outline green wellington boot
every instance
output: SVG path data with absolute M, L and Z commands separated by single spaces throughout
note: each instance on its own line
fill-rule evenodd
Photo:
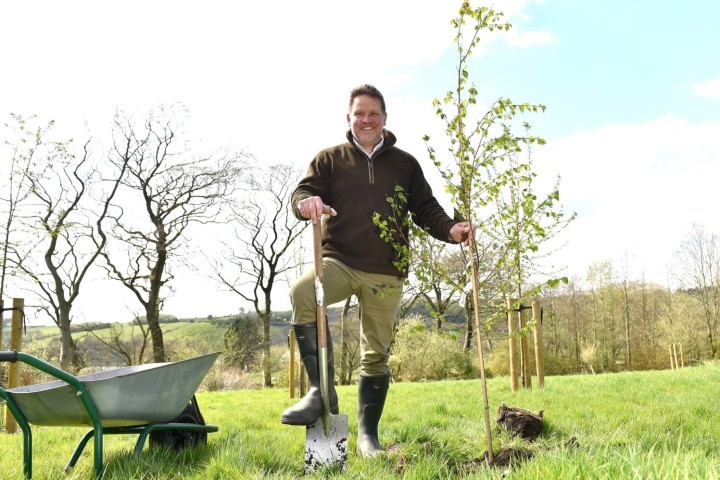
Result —
M 372 457 L 385 453 L 379 442 L 378 433 L 378 426 L 383 410 L 387 394 L 389 387 L 390 375 L 374 377 L 367 377 L 360 375 L 359 383 L 358 406 L 358 421 L 357 454 L 364 457 Z
M 317 330 L 316 324 L 294 324 L 293 326 L 299 351 L 308 375 L 310 387 L 306 395 L 297 403 L 283 412 L 281 422 L 288 425 L 312 425 L 323 412 L 323 406 L 321 397 L 318 359 Z M 328 335 L 328 372 L 330 395 L 329 401 L 331 414 L 339 414 L 338 400 L 334 384 L 334 367 L 331 335 Z

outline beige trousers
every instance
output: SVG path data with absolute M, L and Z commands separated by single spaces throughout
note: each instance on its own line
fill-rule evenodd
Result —
M 388 362 L 396 314 L 402 296 L 403 279 L 395 276 L 369 273 L 351 268 L 336 259 L 323 258 L 323 276 L 324 304 L 328 306 L 344 300 L 353 294 L 358 298 L 360 310 L 361 365 L 360 373 L 365 376 L 377 376 L 389 374 Z M 301 275 L 291 287 L 290 292 L 293 310 L 293 323 L 316 323 L 316 310 L 314 276 L 314 269 L 310 269 Z

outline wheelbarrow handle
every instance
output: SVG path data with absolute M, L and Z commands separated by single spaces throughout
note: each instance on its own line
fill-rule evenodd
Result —
M 18 361 L 18 357 L 19 357 L 18 353 L 15 349 L 10 351 L 0 351 L 0 362 L 9 362 L 14 363 Z

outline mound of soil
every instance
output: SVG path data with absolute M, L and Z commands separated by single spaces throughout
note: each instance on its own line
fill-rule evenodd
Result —
M 536 414 L 523 409 L 512 407 L 507 407 L 504 403 L 498 410 L 497 423 L 506 428 L 514 436 L 522 438 L 532 442 L 541 434 L 543 427 L 543 410 Z

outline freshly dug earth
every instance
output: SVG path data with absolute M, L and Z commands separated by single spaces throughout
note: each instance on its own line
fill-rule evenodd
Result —
M 525 439 L 531 442 L 535 440 L 541 433 L 543 428 L 543 412 L 541 411 L 537 414 L 519 408 L 509 407 L 504 404 L 498 410 L 497 424 L 507 429 L 511 435 Z M 503 448 L 494 454 L 493 462 L 489 462 L 488 451 L 484 453 L 483 457 L 467 463 L 465 467 L 475 467 L 483 465 L 489 465 L 495 467 L 507 467 L 532 458 L 533 452 L 527 450 L 516 448 Z
M 487 450 L 481 458 L 469 462 L 464 466 L 469 467 L 475 467 L 488 465 L 494 467 L 506 467 L 517 464 L 525 460 L 529 460 L 534 454 L 530 451 L 514 448 L 502 448 L 494 456 L 493 462 L 489 462 Z
M 543 410 L 536 414 L 520 408 L 508 407 L 504 403 L 499 409 L 497 423 L 502 426 L 506 427 L 509 432 L 514 436 L 522 438 L 532 442 L 541 434 L 543 427 Z

